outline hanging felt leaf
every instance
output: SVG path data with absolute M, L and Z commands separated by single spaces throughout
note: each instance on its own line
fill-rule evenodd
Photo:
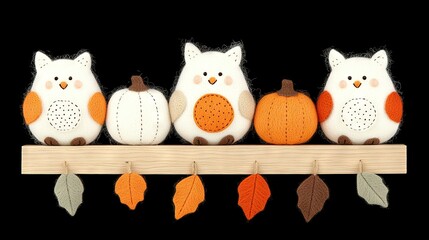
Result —
M 245 215 L 248 220 L 252 219 L 255 215 L 264 210 L 266 204 L 271 194 L 269 186 L 265 179 L 259 174 L 255 173 L 247 177 L 239 184 L 238 191 L 239 197 L 238 204 L 242 209 Z
M 199 176 L 194 174 L 179 181 L 176 186 L 176 190 L 173 198 L 173 202 L 175 207 L 175 217 L 177 220 L 188 214 L 192 213 L 196 211 L 200 203 L 205 200 L 205 192 L 203 184 Z
M 135 209 L 138 203 L 144 200 L 144 194 L 147 188 L 147 184 L 142 176 L 136 173 L 126 173 L 121 175 L 116 182 L 115 187 L 115 193 L 119 196 L 121 203 L 127 205 L 131 210 Z
M 387 196 L 389 190 L 383 182 L 383 179 L 379 176 L 373 173 L 364 172 L 357 174 L 357 191 L 359 196 L 366 200 L 368 204 L 378 205 L 387 209 L 388 205 Z
M 71 173 L 63 174 L 58 178 L 54 188 L 54 192 L 58 200 L 60 206 L 67 210 L 70 215 L 74 216 L 79 206 L 82 202 L 82 196 L 84 189 L 82 182 L 75 174 Z
M 329 190 L 327 186 L 319 176 L 315 174 L 313 174 L 302 182 L 299 186 L 297 190 L 298 198 L 298 205 L 306 221 L 309 222 L 317 213 L 321 211 L 323 207 L 325 202 L 329 197 Z

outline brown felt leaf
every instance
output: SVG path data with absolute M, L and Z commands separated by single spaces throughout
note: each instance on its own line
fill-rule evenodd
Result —
M 256 214 L 264 210 L 266 204 L 271 194 L 269 186 L 265 179 L 259 174 L 252 174 L 244 179 L 239 185 L 238 190 L 239 197 L 238 204 L 242 209 L 245 215 L 248 220 L 252 219 Z
M 126 173 L 118 177 L 120 178 L 116 181 L 115 188 L 115 192 L 120 198 L 121 203 L 127 205 L 131 210 L 135 209 L 138 203 L 144 200 L 144 194 L 146 190 L 147 186 L 145 181 L 143 177 L 136 173 Z
M 304 180 L 300 185 L 297 190 L 298 198 L 298 205 L 306 221 L 309 222 L 317 213 L 321 211 L 323 207 L 325 202 L 329 197 L 329 190 L 327 186 L 320 177 L 316 175 L 312 175 Z
M 199 176 L 195 174 L 181 180 L 176 186 L 176 190 L 173 198 L 173 202 L 175 207 L 175 218 L 179 219 L 188 214 L 192 213 L 196 211 L 200 203 L 205 200 L 205 192 L 203 184 Z

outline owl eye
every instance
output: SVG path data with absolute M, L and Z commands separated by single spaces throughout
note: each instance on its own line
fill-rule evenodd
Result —
M 206 76 L 207 76 L 207 72 L 204 72 L 203 75 Z
M 368 78 L 365 76 L 363 76 L 362 79 L 365 80 Z
M 70 77 L 67 79 L 72 80 L 73 79 L 72 76 L 68 76 Z
M 57 81 L 58 79 L 58 77 L 54 77 L 54 80 Z
M 223 74 L 224 73 L 220 72 L 219 71 L 218 76 L 222 76 Z
M 348 76 L 348 80 L 351 80 L 352 78 L 352 76 Z

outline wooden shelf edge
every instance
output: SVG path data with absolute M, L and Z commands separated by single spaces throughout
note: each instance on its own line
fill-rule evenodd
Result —
M 78 174 L 121 174 L 126 172 L 128 167 L 127 161 L 131 162 L 132 170 L 141 174 L 191 174 L 193 170 L 193 161 L 196 163 L 198 174 L 253 174 L 255 160 L 258 164 L 258 173 L 263 174 L 312 174 L 315 159 L 318 165 L 318 174 L 358 174 L 360 160 L 363 164 L 364 171 L 380 174 L 405 174 L 407 170 L 407 148 L 404 144 L 358 145 L 262 145 L 236 145 L 227 146 L 162 145 L 144 146 L 110 145 L 64 146 L 22 145 L 22 174 L 60 174 L 65 172 L 65 163 L 66 161 L 69 171 Z

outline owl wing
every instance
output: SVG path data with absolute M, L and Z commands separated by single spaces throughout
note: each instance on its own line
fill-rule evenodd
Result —
M 179 118 L 184 111 L 186 107 L 186 98 L 182 91 L 177 90 L 175 91 L 174 91 L 170 98 L 169 103 L 169 108 L 170 112 L 171 120 L 173 123 Z
M 252 120 L 253 118 L 254 113 L 255 109 L 255 101 L 252 95 L 249 91 L 243 91 L 240 95 L 238 104 L 240 113 L 242 116 L 249 120 Z
M 24 119 L 26 124 L 30 124 L 37 120 L 41 114 L 42 112 L 42 103 L 40 98 L 36 92 L 30 91 L 26 96 L 24 100 L 23 107 L 23 111 Z
M 104 123 L 106 115 L 106 101 L 102 93 L 100 92 L 96 92 L 98 93 L 93 94 L 88 104 L 88 110 L 90 114 L 94 121 L 95 121 L 101 125 Z
M 331 111 L 332 113 L 333 105 L 333 101 L 331 95 L 328 91 L 323 91 L 320 95 L 317 101 L 317 111 L 320 124 L 321 123 L 325 121 L 330 115 Z
M 398 123 L 401 121 L 403 113 L 403 104 L 402 99 L 398 93 L 397 92 L 393 92 L 388 95 L 388 96 L 385 103 L 385 110 L 390 119 L 395 122 Z

